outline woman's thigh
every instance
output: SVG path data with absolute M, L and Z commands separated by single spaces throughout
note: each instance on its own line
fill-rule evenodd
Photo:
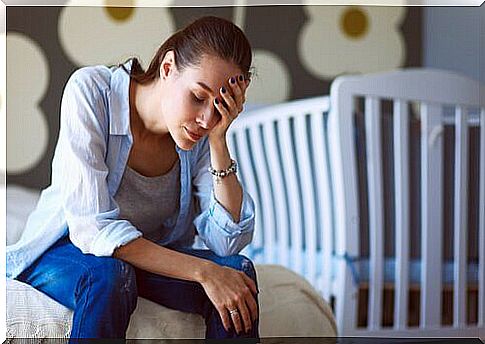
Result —
M 109 257 L 100 257 L 89 254 L 85 254 L 72 244 L 67 235 L 59 240 L 52 246 L 28 268 L 17 277 L 18 280 L 27 283 L 37 289 L 48 295 L 52 298 L 70 309 L 74 309 L 76 305 L 76 297 L 89 279 L 93 283 L 102 283 L 109 284 L 122 283 L 126 286 L 130 281 L 134 286 L 135 282 L 134 269 L 128 264 L 115 258 Z
M 198 283 L 159 275 L 135 268 L 137 281 L 138 295 L 157 303 L 173 309 L 204 315 L 209 300 L 202 286 Z M 234 255 L 226 257 L 221 257 L 209 250 L 187 249 L 177 249 L 177 251 L 204 259 L 210 260 L 215 263 L 222 266 L 227 266 L 245 273 L 254 280 L 257 286 L 257 280 L 253 264 L 250 260 L 242 255 Z

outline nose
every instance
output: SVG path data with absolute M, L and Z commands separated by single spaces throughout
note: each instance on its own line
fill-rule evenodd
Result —
M 214 125 L 215 121 L 216 113 L 214 112 L 218 111 L 212 106 L 205 108 L 200 114 L 197 119 L 197 123 L 204 129 L 208 130 L 209 129 Z

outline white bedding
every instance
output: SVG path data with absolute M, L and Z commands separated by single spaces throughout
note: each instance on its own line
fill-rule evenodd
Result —
M 6 189 L 6 224 L 7 232 L 6 239 L 7 245 L 13 244 L 19 240 L 28 216 L 33 210 L 40 195 L 40 191 L 18 186 L 8 186 Z
M 260 292 L 260 333 L 262 337 L 299 336 L 320 336 L 331 337 L 336 336 L 336 325 L 331 309 L 306 280 L 284 267 L 275 265 L 256 265 Z M 44 294 L 25 284 L 15 280 L 7 280 L 7 338 L 52 338 L 67 337 L 70 332 L 72 311 L 59 304 Z M 127 334 L 128 338 L 204 338 L 205 329 L 202 317 L 169 309 L 139 297 L 137 308 L 131 319 Z M 7 186 L 7 244 L 12 244 L 18 240 L 28 215 L 34 208 L 39 195 L 39 191 L 31 190 L 17 186 Z

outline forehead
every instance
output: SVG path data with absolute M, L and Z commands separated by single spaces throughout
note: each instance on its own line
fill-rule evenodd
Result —
M 183 74 L 191 82 L 203 82 L 208 85 L 211 89 L 215 90 L 224 84 L 227 84 L 229 78 L 236 75 L 241 74 L 241 70 L 234 64 L 217 57 L 205 56 L 201 59 L 200 66 L 190 67 L 185 70 Z

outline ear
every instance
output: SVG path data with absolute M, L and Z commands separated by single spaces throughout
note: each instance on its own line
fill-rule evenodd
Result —
M 160 69 L 159 71 L 160 75 L 160 79 L 166 80 L 164 79 L 168 78 L 171 74 L 177 73 L 177 69 L 175 63 L 175 56 L 174 52 L 170 49 L 165 55 L 160 65 Z

